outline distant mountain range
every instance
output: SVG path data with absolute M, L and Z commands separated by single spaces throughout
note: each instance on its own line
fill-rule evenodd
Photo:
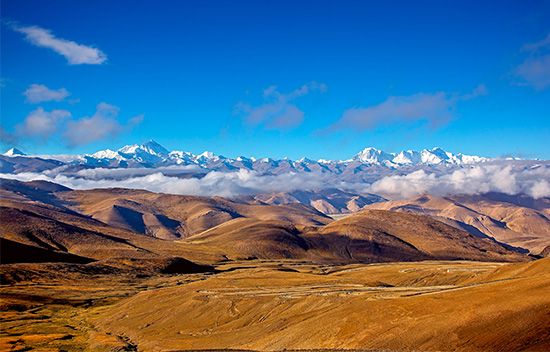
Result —
M 414 166 L 453 166 L 468 165 L 485 162 L 492 159 L 478 156 L 450 153 L 438 147 L 419 151 L 409 150 L 396 153 L 390 153 L 371 147 L 364 149 L 350 159 L 344 160 L 314 160 L 303 158 L 297 160 L 283 159 L 259 158 L 240 156 L 236 158 L 229 158 L 206 151 L 200 154 L 183 151 L 169 151 L 157 142 L 151 140 L 143 144 L 127 145 L 115 151 L 110 149 L 101 150 L 91 154 L 68 156 L 28 156 L 19 149 L 12 148 L 2 155 L 8 157 L 37 157 L 62 161 L 64 164 L 111 168 L 118 167 L 124 168 L 133 167 L 162 167 L 174 165 L 194 165 L 204 169 L 220 171 L 229 171 L 243 169 L 254 170 L 262 172 L 278 170 L 275 174 L 284 171 L 330 171 L 337 172 L 341 171 L 349 165 L 357 165 L 380 166 L 388 168 L 400 168 Z M 10 160 L 2 159 L 9 163 Z
M 546 195 L 546 183 L 550 162 L 543 160 L 500 159 L 447 152 L 440 148 L 425 149 L 420 151 L 407 150 L 396 153 L 389 153 L 369 146 L 347 160 L 280 159 L 245 157 L 230 158 L 207 151 L 200 154 L 176 150 L 170 151 L 153 140 L 143 144 L 127 145 L 117 150 L 104 149 L 91 154 L 69 155 L 27 155 L 21 150 L 13 148 L 0 156 L 0 177 L 24 180 L 49 180 L 71 187 L 83 189 L 113 187 L 124 187 L 179 194 L 238 196 L 257 196 L 256 201 L 271 203 L 293 203 L 297 201 L 328 213 L 352 212 L 373 201 L 371 193 L 376 193 L 386 198 L 393 198 L 431 192 L 435 194 L 468 194 L 491 191 L 528 194 L 537 197 Z M 397 177 L 387 179 L 372 189 L 373 184 L 391 176 Z M 501 183 L 503 177 L 512 180 L 512 184 Z

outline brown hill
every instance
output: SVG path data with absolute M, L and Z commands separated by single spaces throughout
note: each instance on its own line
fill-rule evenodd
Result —
M 525 256 L 507 249 L 491 239 L 482 239 L 426 216 L 369 210 L 357 213 L 322 227 L 297 226 L 287 222 L 273 221 L 261 221 L 253 219 L 234 219 L 182 241 L 195 245 L 207 246 L 230 259 L 300 259 L 313 261 L 346 262 L 377 262 L 437 259 L 503 261 L 515 261 L 528 260 Z
M 96 230 L 92 230 L 77 226 L 68 222 L 61 221 L 27 210 L 6 207 L 2 206 L 0 210 L 0 227 L 3 238 L 18 242 L 22 244 L 41 247 L 48 250 L 66 252 L 92 258 L 103 258 L 113 256 L 114 252 L 119 256 L 133 257 L 138 251 L 147 251 L 142 249 L 123 238 L 107 234 L 104 228 L 98 225 L 94 226 Z
M 400 261 L 430 259 L 454 259 L 477 260 L 512 261 L 521 260 L 524 256 L 510 250 L 505 249 L 501 244 L 489 239 L 480 239 L 462 230 L 457 229 L 427 216 L 375 210 L 364 210 L 344 218 L 311 232 L 305 237 L 318 245 L 313 247 L 321 247 L 329 250 L 337 248 L 344 249 L 346 253 L 339 253 L 342 257 L 362 261 Z
M 540 253 L 546 246 L 550 245 L 550 218 L 545 214 L 544 207 L 546 203 L 540 200 L 529 202 L 525 196 L 518 196 L 517 204 L 530 204 L 539 208 L 529 208 L 513 203 L 510 196 L 501 198 L 509 202 L 502 201 L 493 194 L 487 197 L 479 196 L 439 197 L 426 195 L 407 200 L 391 201 L 372 204 L 366 207 L 370 209 L 377 209 L 412 213 L 428 215 L 445 220 L 452 220 L 450 223 L 475 235 L 487 236 L 516 247 L 526 248 L 534 254 Z
M 305 258 L 307 255 L 308 245 L 298 229 L 292 223 L 273 220 L 264 221 L 255 219 L 243 218 L 237 218 L 205 231 L 190 238 L 184 241 L 196 245 L 206 246 L 217 251 L 222 255 L 232 260 L 247 259 L 294 259 Z
M 0 228 L 2 237 L 19 243 L 96 259 L 104 259 L 116 257 L 141 258 L 182 256 L 194 260 L 248 259 L 252 258 L 271 259 L 297 259 L 328 262 L 376 262 L 436 259 L 459 259 L 497 261 L 519 261 L 527 258 L 503 247 L 493 241 L 479 238 L 425 216 L 382 211 L 363 211 L 334 222 L 329 218 L 313 209 L 300 204 L 274 206 L 244 204 L 217 197 L 211 198 L 169 195 L 137 190 L 113 189 L 74 191 L 46 183 L 19 183 L 15 181 L 2 188 Z M 172 241 L 185 235 L 185 240 Z
M 242 217 L 266 220 L 284 221 L 293 223 L 313 226 L 326 224 L 332 219 L 309 207 L 297 204 L 281 206 L 246 204 L 232 201 L 219 197 L 203 197 L 159 194 L 145 191 L 117 189 L 103 189 L 97 190 L 65 192 L 61 195 L 62 199 L 72 204 L 74 209 L 108 224 L 157 237 L 171 239 L 188 237 L 233 219 Z
M 35 246 L 47 250 L 64 252 L 95 259 L 103 259 L 116 257 L 137 258 L 184 256 L 189 256 L 197 260 L 220 260 L 210 256 L 208 252 L 194 253 L 189 253 L 185 245 L 161 240 L 109 225 L 68 208 L 68 203 L 59 197 L 71 191 L 54 184 L 45 182 L 25 183 L 16 181 L 4 182 L 0 182 L 0 237 L 26 245 Z
M 540 256 L 545 257 L 549 257 L 550 255 L 550 245 L 546 247 L 539 253 Z

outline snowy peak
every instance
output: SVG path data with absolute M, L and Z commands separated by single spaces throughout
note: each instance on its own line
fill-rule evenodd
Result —
M 421 156 L 420 152 L 411 150 L 406 150 L 408 151 L 402 151 L 397 154 L 392 160 L 392 162 L 400 165 L 409 164 L 417 164 L 421 162 Z
M 140 145 L 136 144 L 132 144 L 134 145 L 127 145 L 119 149 L 117 152 L 123 154 L 135 154 L 140 147 Z
M 26 154 L 20 150 L 16 148 L 12 148 L 8 150 L 2 155 L 7 156 L 26 156 Z
M 141 145 L 134 144 L 125 146 L 119 149 L 117 152 L 123 159 L 137 161 L 135 162 L 154 164 L 162 161 L 169 157 L 169 151 L 161 145 L 153 140 L 151 140 Z
M 191 153 L 182 151 L 172 151 L 168 153 L 168 160 L 173 161 L 175 164 L 180 165 L 185 165 L 192 164 L 194 161 L 195 156 Z
M 197 158 L 208 159 L 212 159 L 216 158 L 216 155 L 212 152 L 208 151 L 204 151 L 204 152 L 198 155 Z
M 392 166 L 411 165 L 433 165 L 448 164 L 457 165 L 478 163 L 489 160 L 482 157 L 465 155 L 460 153 L 456 155 L 446 151 L 439 147 L 417 151 L 411 150 L 401 151 L 397 153 L 388 153 L 372 147 L 368 147 L 356 154 L 352 160 L 361 162 L 366 164 Z
M 224 158 L 213 153 L 209 151 L 204 151 L 204 152 L 200 154 L 195 157 L 195 161 L 201 165 L 207 164 L 211 162 L 215 162 L 220 160 Z
M 161 145 L 155 141 L 153 140 L 149 140 L 148 142 L 142 145 L 141 144 L 141 149 L 153 155 L 159 156 L 160 157 L 169 155 L 169 151 Z
M 368 147 L 359 152 L 353 159 L 363 163 L 370 164 L 380 164 L 385 161 L 389 161 L 393 159 L 394 155 L 385 152 L 372 147 Z
M 102 150 L 97 152 L 90 155 L 91 157 L 99 159 L 105 159 L 114 160 L 112 159 L 119 160 L 123 158 L 118 154 L 118 152 L 108 149 L 104 150 Z
M 124 154 L 147 154 L 162 157 L 169 155 L 169 151 L 161 145 L 151 139 L 150 141 L 141 145 L 135 144 L 131 145 L 127 145 L 119 149 L 118 152 Z
M 441 163 L 453 161 L 452 154 L 446 152 L 442 149 L 438 147 L 429 150 L 425 149 L 420 152 L 421 158 L 421 162 L 424 164 L 441 164 Z
M 305 157 L 299 158 L 301 159 L 296 160 L 296 163 L 303 164 L 308 164 L 315 163 L 315 161 L 304 156 Z

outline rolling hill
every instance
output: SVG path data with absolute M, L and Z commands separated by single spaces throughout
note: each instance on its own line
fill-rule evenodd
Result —
M 3 238 L 26 245 L 36 246 L 50 251 L 68 253 L 92 259 L 106 259 L 116 257 L 140 258 L 182 256 L 195 260 L 245 259 L 250 258 L 273 259 L 296 259 L 326 262 L 376 262 L 436 259 L 458 259 L 499 261 L 520 261 L 529 259 L 489 239 L 480 239 L 468 233 L 425 216 L 382 211 L 362 211 L 340 220 L 336 221 L 310 207 L 299 204 L 279 205 L 247 204 L 216 197 L 212 198 L 161 194 L 138 190 L 116 189 L 104 189 L 77 191 L 43 181 L 28 183 L 8 181 L 2 183 L 0 204 L 3 208 L 0 223 Z
M 411 213 L 428 215 L 457 227 L 465 230 L 477 236 L 494 238 L 498 241 L 517 247 L 525 248 L 535 254 L 539 254 L 546 246 L 550 245 L 550 219 L 548 215 L 550 208 L 550 202 L 545 198 L 537 200 L 524 196 L 518 196 L 514 197 L 495 194 L 488 195 L 440 197 L 426 195 L 404 200 L 382 202 L 368 205 L 367 209 L 377 209 Z

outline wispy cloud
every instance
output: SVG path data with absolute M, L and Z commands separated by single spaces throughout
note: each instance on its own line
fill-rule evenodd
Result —
M 524 45 L 521 51 L 527 53 L 527 56 L 524 60 L 515 70 L 515 74 L 521 79 L 523 84 L 526 84 L 531 86 L 537 90 L 541 90 L 550 87 L 550 33 L 545 38 L 537 42 Z
M 276 86 L 271 86 L 265 89 L 263 93 L 263 103 L 259 105 L 253 106 L 247 103 L 239 103 L 236 107 L 236 112 L 243 115 L 245 123 L 252 126 L 263 125 L 267 128 L 274 129 L 289 129 L 297 126 L 301 124 L 304 118 L 304 112 L 295 105 L 293 101 L 300 97 L 307 95 L 313 92 L 325 92 L 327 88 L 326 84 L 315 82 L 310 82 L 288 93 L 283 93 L 279 92 Z
M 86 64 L 103 64 L 107 59 L 107 55 L 97 48 L 81 44 L 68 40 L 56 37 L 50 30 L 35 26 L 25 26 L 13 25 L 12 28 L 16 31 L 22 33 L 29 42 L 36 46 L 50 49 L 63 56 L 67 59 L 68 63 L 73 65 Z
M 42 140 L 45 140 L 51 136 L 56 132 L 63 121 L 71 116 L 70 112 L 66 110 L 57 110 L 47 111 L 40 107 L 28 114 L 24 121 L 16 127 L 17 133 L 22 136 L 29 137 L 36 137 Z
M 25 91 L 23 94 L 26 98 L 26 101 L 33 104 L 50 101 L 62 101 L 71 94 L 65 88 L 55 89 L 51 89 L 44 85 L 40 84 L 31 84 Z
M 522 51 L 531 53 L 535 52 L 544 51 L 550 48 L 550 32 L 545 38 L 539 41 L 532 43 L 528 43 L 524 45 L 521 49 Z
M 328 128 L 328 130 L 354 129 L 365 130 L 374 128 L 383 125 L 389 125 L 400 122 L 427 121 L 431 127 L 437 127 L 446 124 L 454 115 L 454 111 L 456 104 L 460 101 L 472 99 L 479 96 L 487 94 L 487 90 L 484 85 L 480 85 L 471 92 L 467 94 L 460 95 L 443 92 L 427 93 L 422 93 L 406 96 L 391 96 L 381 103 L 367 107 L 356 107 L 346 110 L 338 121 Z
M 139 115 L 132 118 L 124 125 L 118 122 L 119 108 L 113 105 L 105 103 L 101 103 L 97 106 L 95 114 L 90 117 L 84 117 L 80 119 L 69 121 L 63 136 L 68 146 L 73 147 L 87 144 L 110 137 L 114 137 L 125 131 L 129 130 L 138 124 L 143 120 L 143 115 Z

